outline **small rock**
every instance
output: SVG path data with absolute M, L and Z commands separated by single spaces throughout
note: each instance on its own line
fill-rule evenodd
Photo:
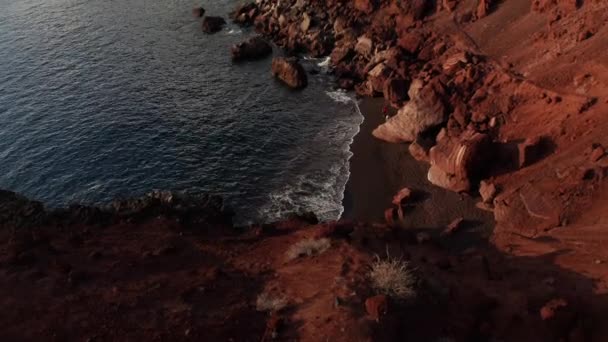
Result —
M 365 300 L 365 307 L 367 312 L 370 317 L 377 322 L 379 322 L 381 318 L 387 314 L 388 310 L 388 299 L 386 295 L 376 295 Z
M 425 232 L 420 232 L 416 234 L 416 239 L 418 243 L 419 244 L 423 244 L 427 242 L 431 241 L 431 236 L 429 233 Z
M 203 20 L 202 24 L 202 28 L 203 32 L 210 34 L 220 31 L 226 23 L 225 19 L 221 17 L 210 16 L 206 16 Z
M 562 309 L 567 307 L 568 305 L 567 301 L 563 299 L 559 298 L 557 299 L 553 299 L 546 303 L 540 310 L 540 315 L 542 320 L 549 320 L 555 317 L 557 312 Z
M 203 17 L 205 13 L 205 9 L 201 7 L 194 7 L 192 10 L 193 16 L 198 17 L 198 18 Z
M 393 197 L 392 203 L 398 206 L 400 206 L 404 204 L 409 201 L 412 195 L 412 191 L 408 188 L 403 188 L 395 195 Z
M 491 203 L 495 197 L 497 192 L 496 186 L 492 183 L 487 181 L 481 181 L 480 183 L 479 192 L 481 196 L 484 203 Z
M 354 6 L 357 10 L 362 12 L 366 14 L 369 14 L 373 12 L 375 8 L 375 1 L 373 0 L 355 0 L 354 2 Z
M 543 137 L 535 137 L 533 138 L 528 138 L 522 143 L 518 144 L 519 158 L 519 167 L 522 168 L 531 164 L 535 162 L 540 159 L 543 154 L 544 150 L 543 145 Z
M 596 162 L 604 157 L 606 153 L 604 149 L 601 145 L 596 145 L 593 149 L 591 153 L 590 157 L 593 162 Z
M 464 222 L 464 218 L 460 217 L 451 222 L 441 234 L 442 236 L 449 235 L 450 235 L 456 232 L 462 228 Z
M 391 208 L 386 209 L 384 213 L 385 217 L 385 220 L 388 226 L 393 227 L 395 226 L 395 222 L 396 212 L 395 208 L 391 207 Z
M 302 32 L 306 33 L 309 29 L 311 25 L 311 20 L 310 16 L 306 13 L 304 13 L 302 17 L 302 21 L 300 25 L 300 28 Z
M 253 60 L 262 58 L 272 54 L 272 47 L 266 40 L 259 36 L 255 36 L 233 46 L 231 50 L 232 56 L 232 60 L 236 61 L 247 60 Z

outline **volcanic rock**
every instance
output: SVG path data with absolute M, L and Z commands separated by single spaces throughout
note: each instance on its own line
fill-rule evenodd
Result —
M 385 82 L 383 90 L 384 98 L 393 105 L 398 106 L 402 104 L 407 98 L 407 90 L 409 86 L 408 82 L 402 79 L 390 79 Z
M 481 196 L 484 203 L 491 203 L 496 195 L 497 191 L 496 187 L 493 183 L 485 181 L 481 181 L 480 183 L 479 192 Z
M 193 16 L 198 17 L 198 18 L 203 17 L 205 13 L 205 9 L 201 7 L 194 7 L 192 10 Z
M 386 295 L 375 295 L 377 296 L 370 297 L 365 300 L 365 305 L 366 311 L 370 317 L 374 320 L 378 322 L 381 318 L 387 314 L 388 310 L 388 299 Z
M 429 85 L 424 86 L 421 80 L 416 80 L 412 82 L 408 93 L 410 100 L 405 106 L 400 109 L 396 115 L 391 118 L 385 123 L 376 128 L 373 132 L 374 136 L 385 141 L 397 143 L 400 142 L 410 142 L 415 141 L 419 134 L 426 132 L 430 128 L 435 127 L 445 122 L 446 118 L 446 112 L 445 107 L 441 99 L 434 89 Z
M 528 166 L 537 161 L 545 154 L 546 146 L 544 137 L 537 136 L 535 137 L 526 139 L 523 143 L 518 144 L 519 166 L 521 168 Z
M 226 23 L 225 19 L 221 17 L 210 16 L 206 16 L 203 20 L 202 24 L 202 28 L 203 32 L 210 34 L 220 31 Z
M 461 229 L 464 223 L 464 219 L 462 217 L 458 217 L 460 218 L 455 219 L 447 225 L 445 230 L 440 234 L 442 235 L 450 235 L 456 232 Z
M 254 1 L 250 3 L 246 3 L 239 6 L 235 11 L 231 13 L 230 18 L 236 23 L 240 25 L 252 25 L 255 19 L 258 14 L 258 10 L 257 6 Z
M 304 88 L 307 84 L 307 77 L 306 73 L 304 69 L 301 65 L 296 58 L 277 57 L 273 59 L 272 64 L 272 72 L 273 76 L 277 77 L 290 87 L 295 89 Z
M 410 199 L 412 195 L 412 191 L 408 188 L 403 188 L 395 195 L 393 197 L 392 203 L 396 205 L 400 206 L 404 204 Z
M 492 146 L 490 138 L 485 134 L 470 131 L 464 133 L 462 136 L 456 139 L 445 136 L 438 138 L 438 143 L 430 151 L 430 157 L 431 167 L 428 173 L 428 180 L 435 185 L 457 192 L 465 192 L 470 190 L 472 184 L 483 176 L 486 171 L 487 162 L 491 155 Z
M 374 0 L 355 0 L 354 2 L 354 6 L 357 10 L 362 12 L 366 14 L 369 14 L 373 12 L 375 8 L 375 5 Z
M 266 40 L 259 36 L 255 36 L 245 41 L 235 45 L 234 44 L 231 50 L 232 56 L 233 61 L 248 60 L 259 59 L 267 56 L 272 53 L 272 47 Z
M 490 11 L 491 5 L 491 0 L 479 0 L 478 5 L 476 11 L 477 18 L 480 19 L 488 15 Z

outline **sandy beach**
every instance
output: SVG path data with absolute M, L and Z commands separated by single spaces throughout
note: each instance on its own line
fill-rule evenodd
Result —
M 381 99 L 364 99 L 359 102 L 360 109 L 365 118 L 351 146 L 352 156 L 350 160 L 350 177 L 345 190 L 343 218 L 368 221 L 384 221 L 384 210 L 390 207 L 393 195 L 405 186 L 420 194 L 420 199 L 406 211 L 406 220 L 400 224 L 405 229 L 442 229 L 456 218 L 463 217 L 467 224 L 467 231 L 481 237 L 489 237 L 494 225 L 493 215 L 476 207 L 477 198 L 458 194 L 432 185 L 427 179 L 428 165 L 415 160 L 409 153 L 407 144 L 390 144 L 375 138 L 372 134 L 373 129 L 385 120 L 381 110 L 385 102 Z M 394 109 L 390 108 L 389 115 L 394 114 Z

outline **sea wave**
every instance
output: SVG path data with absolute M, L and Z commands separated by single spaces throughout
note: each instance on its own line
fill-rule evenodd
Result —
M 340 89 L 337 90 L 329 91 L 324 92 L 331 98 L 331 99 L 337 102 L 345 104 L 353 103 L 358 107 L 355 100 L 353 98 L 349 93 L 344 90 Z

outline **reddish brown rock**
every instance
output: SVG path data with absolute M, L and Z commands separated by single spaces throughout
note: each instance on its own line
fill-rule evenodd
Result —
M 370 318 L 371 318 L 377 322 L 379 322 L 381 318 L 387 314 L 388 310 L 388 299 L 386 295 L 376 295 L 365 300 L 365 305 L 366 311 Z
M 414 159 L 421 161 L 428 162 L 429 160 L 429 149 L 414 141 L 408 146 L 408 150 Z
M 203 20 L 202 24 L 202 28 L 203 32 L 208 33 L 208 34 L 215 33 L 221 30 L 226 23 L 225 19 L 221 17 L 210 16 L 206 16 Z
M 419 34 L 415 33 L 408 33 L 401 36 L 398 41 L 398 45 L 403 49 L 413 55 L 417 54 L 421 47 L 423 42 L 422 38 Z
M 457 0 L 443 0 L 443 8 L 444 8 L 450 12 L 454 11 L 458 3 Z
M 400 206 L 408 202 L 412 195 L 412 191 L 408 188 L 403 188 L 396 194 L 393 197 L 392 203 L 398 206 Z
M 259 11 L 255 2 L 252 2 L 243 4 L 236 8 L 236 10 L 232 12 L 230 16 L 232 20 L 236 23 L 240 25 L 252 25 Z
M 479 192 L 483 202 L 486 203 L 491 203 L 495 197 L 497 192 L 496 186 L 492 183 L 487 181 L 481 181 L 480 183 Z
M 382 94 L 385 85 L 390 75 L 391 71 L 384 63 L 380 63 L 373 68 L 368 74 L 368 81 L 369 87 L 372 91 L 373 94 Z
M 457 138 L 450 138 L 446 136 L 438 136 L 437 143 L 430 151 L 430 157 L 431 167 L 428 173 L 428 180 L 435 185 L 457 192 L 465 192 L 470 190 L 472 183 L 483 177 L 486 171 L 488 161 L 492 156 L 492 143 L 490 138 L 485 134 L 469 131 Z
M 451 235 L 458 231 L 463 227 L 464 223 L 464 218 L 460 217 L 451 222 L 451 223 L 447 225 L 446 229 L 440 234 L 442 235 Z
M 338 45 L 333 49 L 331 54 L 330 56 L 332 64 L 336 65 L 337 64 L 343 61 L 349 60 L 353 57 L 354 53 L 352 46 L 348 45 Z
M 391 207 L 391 208 L 386 209 L 384 213 L 385 219 L 386 222 L 388 226 L 393 227 L 395 226 L 396 220 L 396 212 L 395 208 Z
M 545 154 L 545 148 L 544 139 L 538 135 L 537 137 L 529 138 L 522 143 L 518 144 L 519 167 L 522 168 L 528 166 L 537 161 Z
M 591 161 L 596 162 L 598 161 L 604 157 L 606 153 L 604 148 L 600 145 L 598 145 L 593 148 L 593 149 L 590 156 L 591 160 Z
M 540 310 L 540 315 L 541 319 L 545 320 L 549 320 L 555 318 L 558 311 L 569 306 L 566 300 L 559 298 L 557 299 L 553 299 L 546 303 Z
M 265 40 L 262 37 L 256 36 L 245 41 L 235 45 L 231 48 L 232 58 L 234 61 L 249 60 L 264 58 L 272 53 L 272 48 L 270 44 Z
M 307 84 L 307 76 L 305 71 L 296 58 L 277 57 L 273 59 L 272 64 L 272 75 L 278 78 L 290 87 L 296 89 L 304 88 Z
M 388 79 L 384 85 L 383 91 L 384 97 L 387 101 L 396 106 L 400 106 L 407 98 L 407 91 L 409 86 L 408 82 L 402 79 Z
M 375 8 L 375 1 L 373 0 L 355 0 L 354 2 L 354 6 L 357 10 L 362 12 L 366 14 L 369 14 L 373 12 Z
M 396 115 L 392 117 L 385 123 L 376 128 L 373 132 L 373 135 L 378 138 L 390 142 L 411 142 L 416 140 L 418 136 L 431 128 L 444 123 L 446 119 L 445 106 L 439 95 L 431 84 L 423 85 L 423 82 L 419 80 L 414 80 L 410 86 L 408 93 L 410 100 L 405 106 L 400 109 Z
M 478 5 L 476 11 L 477 18 L 482 18 L 488 15 L 490 11 L 492 5 L 491 0 L 479 0 Z
M 192 12 L 193 16 L 198 18 L 203 17 L 205 13 L 205 9 L 201 7 L 194 7 L 192 10 Z

